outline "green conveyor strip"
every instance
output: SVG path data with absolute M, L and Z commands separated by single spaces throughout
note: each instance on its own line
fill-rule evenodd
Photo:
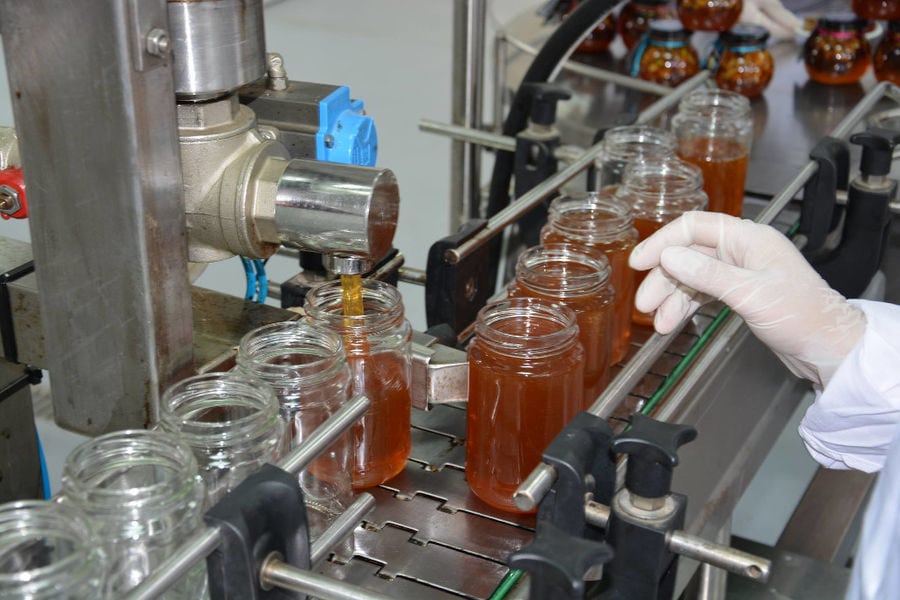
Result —
M 517 569 L 510 569 L 489 598 L 489 600 L 500 600 L 504 598 L 525 572 Z

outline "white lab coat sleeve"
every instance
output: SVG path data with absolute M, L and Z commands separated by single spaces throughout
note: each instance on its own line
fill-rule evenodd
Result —
M 817 392 L 816 401 L 808 410 L 799 427 L 799 432 L 811 455 L 822 465 L 829 468 L 850 468 L 872 473 L 882 468 L 900 422 L 900 306 L 879 302 L 855 300 L 852 303 L 864 311 L 868 322 L 863 338 L 843 361 L 825 389 Z

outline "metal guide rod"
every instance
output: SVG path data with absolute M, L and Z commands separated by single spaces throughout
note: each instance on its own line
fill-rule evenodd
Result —
M 311 545 L 310 556 L 310 563 L 314 565 L 327 556 L 330 550 L 353 530 L 355 529 L 362 519 L 375 506 L 375 499 L 371 494 L 363 492 L 357 498 Z
M 206 527 L 185 542 L 144 580 L 126 596 L 126 600 L 154 600 L 167 590 L 195 565 L 205 558 L 217 548 L 221 541 L 219 527 Z M 359 418 L 364 414 L 371 404 L 366 396 L 356 396 L 325 421 L 299 446 L 280 461 L 277 466 L 293 474 L 297 474 L 326 449 Z
M 634 386 L 690 320 L 686 317 L 669 335 L 654 333 L 604 391 L 598 399 L 587 411 L 605 419 Z M 519 487 L 514 496 L 515 505 L 523 510 L 532 510 L 550 489 L 556 477 L 555 469 L 541 462 Z M 832 137 L 842 138 L 850 133 L 859 120 L 863 118 L 886 93 L 900 103 L 900 89 L 887 82 L 882 82 L 872 88 L 831 132 Z M 816 161 L 810 161 L 785 187 L 756 218 L 757 223 L 769 225 L 818 169 Z M 728 340 L 720 331 L 716 339 Z M 729 338 L 736 331 L 728 327 Z M 664 97 L 659 102 L 666 101 L 670 97 Z M 664 410 L 660 417 L 669 412 Z
M 446 260 L 452 264 L 457 263 L 503 231 L 505 227 L 513 223 L 529 211 L 539 202 L 545 199 L 592 164 L 603 151 L 603 142 L 601 141 L 589 148 L 578 158 L 569 165 L 533 188 L 492 217 L 484 228 L 457 248 L 447 250 Z M 641 115 L 647 115 L 646 120 L 651 120 L 678 103 L 682 97 L 708 78 L 708 73 L 704 71 L 693 77 L 646 109 Z
M 765 583 L 770 575 L 771 561 L 733 548 L 712 542 L 680 530 L 674 530 L 667 533 L 666 542 L 669 550 L 679 555 L 694 559 L 745 577 Z M 585 516 L 588 523 L 596 527 L 605 528 L 610 518 L 610 510 L 608 506 L 588 500 L 585 504 Z
M 424 132 L 442 135 L 458 140 L 465 141 L 487 147 L 505 151 L 514 152 L 516 148 L 516 139 L 512 137 L 439 122 L 428 119 L 420 119 L 419 124 L 419 129 Z M 572 145 L 563 145 L 554 149 L 554 155 L 557 159 L 569 163 L 579 159 L 584 152 L 584 148 Z
M 275 587 L 307 594 L 311 596 L 325 600 L 394 600 L 389 596 L 379 593 L 320 574 L 294 567 L 273 556 L 264 561 L 260 574 L 260 582 L 264 589 Z
M 612 83 L 624 87 L 663 96 L 672 93 L 673 88 L 608 70 L 595 67 L 579 62 L 571 60 L 567 60 L 562 63 L 563 70 L 583 75 L 597 80 Z M 536 48 L 518 39 L 506 36 L 504 41 L 516 49 L 535 57 L 538 52 Z

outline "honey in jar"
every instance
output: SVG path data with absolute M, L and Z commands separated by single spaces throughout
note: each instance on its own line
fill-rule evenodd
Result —
M 900 0 L 852 0 L 852 9 L 855 14 L 863 19 L 888 21 L 900 19 Z
M 678 17 L 687 29 L 698 31 L 724 31 L 730 29 L 738 20 L 743 8 L 742 0 L 677 0 L 676 4 Z
M 617 28 L 624 44 L 629 50 L 635 46 L 646 32 L 651 21 L 677 18 L 677 14 L 670 0 L 631 0 L 625 4 L 619 14 Z
M 467 414 L 466 477 L 471 490 L 487 504 L 508 512 L 521 512 L 512 501 L 516 489 L 539 463 L 544 450 L 559 432 L 583 408 L 583 383 L 584 353 L 579 340 L 575 314 L 564 306 L 535 298 L 511 298 L 485 306 L 479 313 L 475 327 L 475 337 L 468 349 L 469 378 Z
M 887 32 L 873 55 L 873 65 L 875 76 L 878 81 L 888 81 L 896 85 L 900 85 L 900 20 L 892 21 L 888 24 Z
M 703 210 L 707 204 L 707 196 L 702 188 L 703 182 L 702 173 L 698 167 L 677 158 L 671 157 L 634 163 L 626 170 L 623 185 L 618 188 L 615 198 L 631 206 L 634 213 L 634 223 L 639 235 L 639 241 L 643 241 L 664 225 L 686 212 L 694 210 Z M 631 317 L 635 323 L 643 325 L 652 325 L 654 315 L 640 312 L 634 309 Z M 636 276 L 635 289 L 640 285 L 647 272 L 639 272 Z
M 739 93 L 750 98 L 760 96 L 771 80 L 774 69 L 774 60 L 765 46 L 770 34 L 763 26 L 740 24 L 720 34 L 716 45 L 720 50 L 715 59 L 715 80 L 719 88 Z
M 601 53 L 607 50 L 615 38 L 617 31 L 617 20 L 615 14 L 611 12 L 592 30 L 587 34 L 579 45 L 576 50 L 577 53 Z M 572 2 L 567 14 L 573 12 L 578 5 L 578 2 Z
M 753 122 L 749 100 L 740 94 L 725 90 L 711 89 L 692 92 L 680 102 L 677 114 L 673 117 L 672 126 L 676 138 L 679 157 L 698 166 L 703 174 L 703 188 L 709 199 L 708 210 L 740 217 L 742 213 L 744 189 L 752 139 Z
M 305 309 L 312 321 L 321 323 L 340 334 L 343 339 L 347 360 L 351 373 L 351 387 L 353 395 L 366 394 L 372 405 L 357 425 L 351 429 L 351 478 L 354 489 L 368 488 L 383 483 L 403 470 L 411 448 L 410 425 L 411 398 L 410 393 L 411 326 L 405 318 L 401 296 L 395 287 L 380 281 L 367 279 L 362 281 L 363 314 L 349 315 L 344 312 L 344 298 L 340 280 L 328 282 L 315 287 L 307 293 Z
M 857 83 L 867 71 L 871 58 L 869 45 L 864 35 L 865 21 L 851 13 L 840 13 L 821 17 L 812 33 L 805 43 L 803 51 L 805 68 L 811 80 L 825 85 L 839 85 Z
M 700 71 L 700 62 L 696 51 L 690 44 L 691 31 L 685 29 L 678 20 L 661 20 L 650 22 L 644 41 L 635 50 L 632 60 L 631 75 L 649 81 L 673 88 Z
M 610 361 L 609 355 L 614 293 L 609 284 L 611 270 L 606 256 L 595 252 L 591 253 L 572 244 L 549 244 L 530 248 L 521 254 L 517 262 L 515 278 L 509 287 L 509 297 L 531 297 L 559 303 L 573 310 L 579 330 L 579 339 L 585 352 L 584 381 L 584 408 L 588 409 L 605 388 L 609 381 Z
M 609 262 L 611 270 L 611 282 L 614 293 L 613 321 L 611 332 L 610 360 L 612 364 L 620 362 L 625 358 L 629 350 L 631 333 L 631 318 L 634 290 L 634 272 L 628 265 L 628 256 L 637 242 L 638 233 L 634 227 L 632 210 L 629 206 L 613 198 L 609 190 L 578 195 L 560 196 L 553 201 L 549 209 L 548 222 L 542 231 L 541 242 L 545 244 L 569 242 L 581 247 L 603 253 Z

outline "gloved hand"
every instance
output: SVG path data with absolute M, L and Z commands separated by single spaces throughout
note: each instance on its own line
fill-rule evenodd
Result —
M 740 315 L 758 338 L 771 348 L 791 371 L 823 388 L 847 354 L 863 336 L 867 320 L 861 310 L 852 306 L 820 277 L 788 239 L 773 228 L 719 213 L 689 212 L 664 227 L 633 249 L 629 261 L 630 267 L 640 270 L 653 269 L 636 293 L 635 306 L 644 313 L 656 310 L 654 325 L 661 334 L 669 333 L 684 318 L 695 311 L 702 302 L 695 291 L 720 299 Z
M 742 12 L 739 21 L 763 26 L 769 30 L 772 40 L 787 39 L 794 39 L 797 29 L 801 27 L 802 19 L 784 7 L 780 0 L 744 0 Z

